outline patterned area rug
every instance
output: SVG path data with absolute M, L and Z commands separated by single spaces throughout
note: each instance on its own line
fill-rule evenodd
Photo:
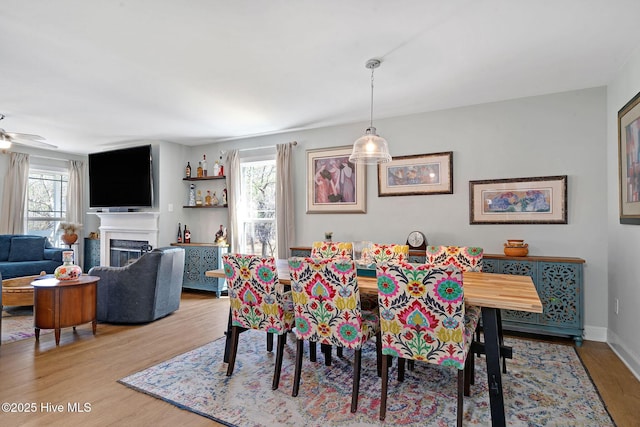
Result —
M 380 380 L 376 375 L 375 344 L 371 342 L 363 351 L 359 404 L 357 414 L 350 413 L 352 351 L 344 350 L 344 359 L 333 356 L 332 367 L 325 367 L 322 354 L 318 350 L 318 362 L 310 363 L 307 352 L 304 362 L 299 397 L 291 397 L 295 352 L 294 339 L 289 339 L 286 347 L 279 390 L 271 391 L 275 352 L 267 353 L 264 332 L 247 331 L 241 335 L 234 375 L 226 378 L 226 366 L 223 362 L 224 338 L 218 340 L 120 380 L 122 384 L 227 425 L 234 426 L 360 426 L 379 425 Z M 573 348 L 569 346 L 508 338 L 506 344 L 513 346 L 514 359 L 508 361 L 508 372 L 503 378 L 507 426 L 614 426 L 596 389 Z M 455 426 L 456 396 L 456 379 L 454 371 L 417 363 L 415 370 L 406 372 L 404 383 L 398 383 L 395 367 L 390 370 L 388 410 L 385 425 L 401 426 Z M 471 396 L 464 399 L 464 425 L 491 425 L 485 366 L 483 357 L 477 360 L 475 382 L 471 387 Z
M 33 313 L 33 307 L 29 306 L 22 307 L 12 306 L 5 307 L 2 313 L 1 340 L 2 344 L 8 343 L 21 340 L 35 337 Z M 40 336 L 53 332 L 53 330 L 44 330 L 44 329 L 40 331 Z

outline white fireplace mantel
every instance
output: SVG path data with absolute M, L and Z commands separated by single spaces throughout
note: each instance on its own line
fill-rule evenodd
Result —
M 100 266 L 110 266 L 110 243 L 112 239 L 125 240 L 135 240 L 148 241 L 153 248 L 157 248 L 159 236 L 159 212 L 98 212 L 94 213 L 100 218 Z

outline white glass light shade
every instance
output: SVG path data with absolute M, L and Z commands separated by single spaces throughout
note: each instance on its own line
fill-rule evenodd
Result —
M 374 127 L 371 127 L 366 130 L 365 134 L 356 140 L 353 147 L 352 153 L 349 158 L 351 162 L 363 164 L 374 164 L 390 162 L 393 159 L 389 153 L 387 141 L 382 137 L 378 136 Z
M 4 136 L 0 135 L 0 149 L 5 150 L 5 149 L 9 149 L 11 146 L 11 141 L 7 139 L 4 138 Z

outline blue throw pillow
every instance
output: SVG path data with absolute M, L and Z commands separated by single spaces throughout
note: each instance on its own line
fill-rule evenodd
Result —
M 39 261 L 43 260 L 45 241 L 45 237 L 30 236 L 28 237 L 15 237 L 11 239 L 11 245 L 8 260 L 9 262 L 30 261 Z

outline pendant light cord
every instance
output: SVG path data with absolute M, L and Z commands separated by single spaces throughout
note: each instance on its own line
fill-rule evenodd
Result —
M 371 67 L 371 102 L 370 121 L 370 126 L 372 129 L 373 125 L 373 111 L 374 91 L 374 73 L 375 67 Z

